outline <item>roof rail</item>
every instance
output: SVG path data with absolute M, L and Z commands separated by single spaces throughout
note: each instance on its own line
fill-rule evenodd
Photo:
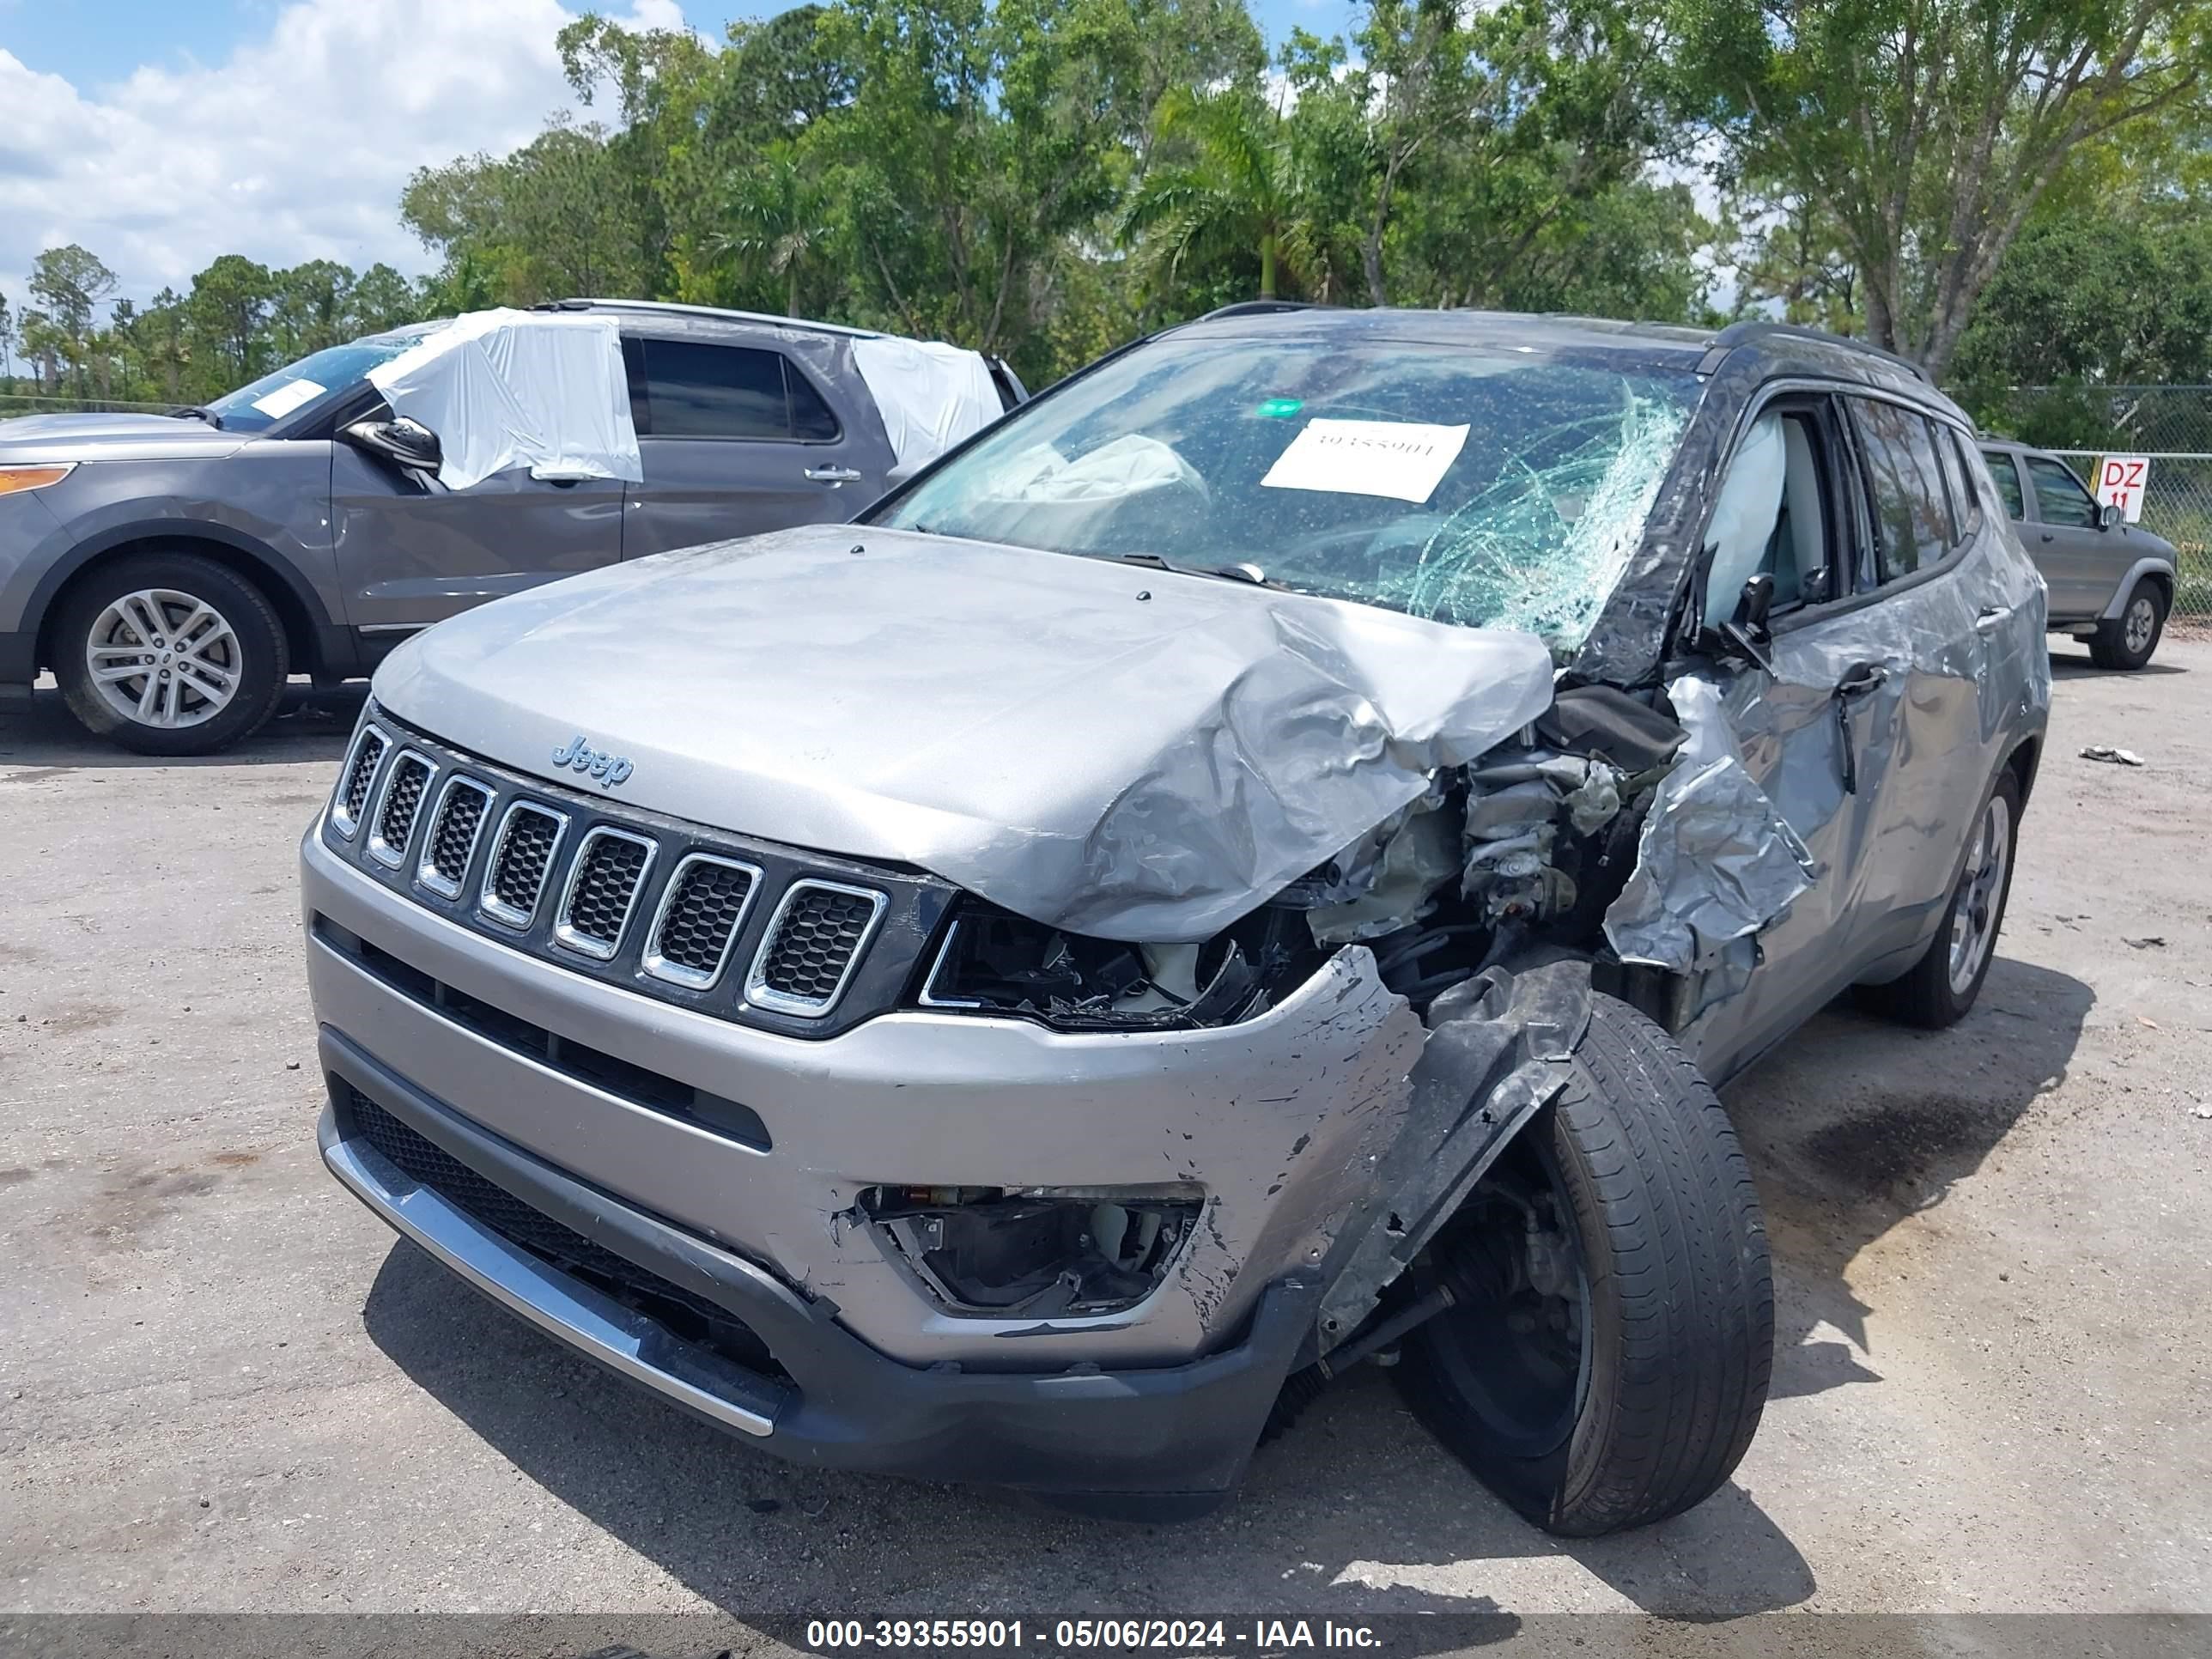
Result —
M 1863 340 L 1805 325 L 1759 319 L 1747 319 L 1726 325 L 1714 338 L 1714 345 L 1725 349 L 1765 338 L 1800 339 L 1838 346 L 1881 358 L 1932 385 L 1923 367 L 1909 359 Z
M 698 317 L 793 328 L 852 337 L 877 337 L 878 331 L 799 318 L 685 303 L 627 299 L 573 297 L 537 303 L 532 310 L 580 312 L 599 308 Z
M 1342 308 L 1311 301 L 1275 299 L 1257 299 L 1236 302 L 1212 310 L 1194 320 L 1209 321 L 1219 319 L 1324 308 Z

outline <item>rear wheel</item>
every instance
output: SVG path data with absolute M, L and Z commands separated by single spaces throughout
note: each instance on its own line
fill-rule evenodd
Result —
M 71 591 L 56 617 L 52 639 L 57 678 L 70 708 L 88 729 L 140 753 L 188 757 L 225 749 L 258 728 L 274 711 L 289 672 L 282 623 L 264 596 L 249 582 L 212 560 L 186 552 L 160 551 L 131 555 L 97 567 Z
M 2017 778 L 2008 769 L 1995 784 L 1978 817 L 1943 925 L 1923 956 L 1903 977 L 1887 983 L 1859 988 L 1856 995 L 1867 1006 L 1905 1023 L 1929 1029 L 1942 1029 L 1957 1022 L 1970 1011 L 1988 974 L 2006 908 L 2016 849 L 2021 799 Z
M 2139 670 L 2148 663 L 2160 640 L 2167 606 L 2162 589 L 2155 581 L 2139 579 L 2118 616 L 2101 623 L 2088 641 L 2094 662 L 2102 668 L 2122 671 Z
M 1763 1409 L 1771 1371 L 1773 1306 L 1767 1239 L 1747 1164 L 1714 1091 L 1680 1048 L 1656 1025 L 1621 1002 L 1598 995 L 1568 1089 L 1512 1143 L 1431 1250 L 1425 1271 L 1452 1285 L 1458 1301 L 1408 1336 L 1398 1374 L 1418 1416 L 1486 1484 L 1535 1524 L 1559 1534 L 1590 1536 L 1657 1521 L 1692 1507 L 1723 1484 L 1747 1449 Z

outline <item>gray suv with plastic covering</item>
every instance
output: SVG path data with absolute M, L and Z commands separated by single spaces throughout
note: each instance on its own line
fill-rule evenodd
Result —
M 1206 1510 L 1330 1377 L 1388 1357 L 1423 1421 L 1520 1512 L 1557 1533 L 1597 1534 L 1680 1512 L 1716 1490 L 1747 1449 L 1767 1393 L 1774 1326 L 1767 1244 L 1745 1158 L 1714 1091 L 1844 991 L 1929 1028 L 1960 1019 L 1989 971 L 2048 707 L 2044 599 L 1958 409 L 1904 366 L 1844 343 L 1765 325 L 1709 333 L 1491 314 L 1237 307 L 1110 355 L 933 465 L 846 527 L 788 532 L 659 558 L 504 601 L 438 628 L 392 655 L 301 854 L 327 1165 L 374 1213 L 543 1331 L 769 1452 L 805 1463 L 1016 1487 L 1085 1510 L 1153 1520 Z
M 471 315 L 403 329 L 318 351 L 200 409 L 171 414 L 69 414 L 0 421 L 0 710 L 26 705 L 41 667 L 51 667 L 70 708 L 90 731 L 150 755 L 206 754 L 240 741 L 269 717 L 294 672 L 328 684 L 368 672 L 401 639 L 488 599 L 656 552 L 801 523 L 842 520 L 878 495 L 899 466 L 915 467 L 999 415 L 1024 394 L 1005 366 L 969 351 L 826 325 L 696 308 L 597 301 Z

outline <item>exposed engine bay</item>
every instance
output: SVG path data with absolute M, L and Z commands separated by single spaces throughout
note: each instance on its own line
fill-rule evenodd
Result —
M 1370 947 L 1384 984 L 1424 1012 L 1437 995 L 1528 946 L 1603 958 L 1605 914 L 1637 864 L 1638 832 L 1653 792 L 1690 738 L 1669 711 L 1607 686 L 1565 690 L 1539 720 L 1466 767 L 1438 769 L 1424 795 L 1204 944 L 1123 944 L 1055 929 L 971 897 L 955 916 L 919 998 L 924 1006 L 1023 1015 L 1066 1030 L 1196 1028 L 1231 1024 L 1255 1015 L 1345 945 Z

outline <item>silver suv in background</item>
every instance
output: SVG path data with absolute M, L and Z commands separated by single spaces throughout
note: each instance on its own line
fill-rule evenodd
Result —
M 199 755 L 235 744 L 270 714 L 290 673 L 327 684 L 365 674 L 401 640 L 476 605 L 566 576 L 686 545 L 848 516 L 878 495 L 902 463 L 914 466 L 1025 395 L 1006 366 L 968 352 L 971 414 L 930 433 L 879 401 L 855 354 L 886 350 L 888 336 L 793 319 L 635 302 L 578 300 L 541 309 L 617 319 L 640 477 L 542 477 L 516 466 L 456 489 L 438 481 L 439 460 L 470 434 L 398 426 L 370 374 L 452 323 L 414 325 L 316 352 L 202 408 L 171 414 L 70 414 L 0 420 L 0 709 L 25 704 L 41 667 L 53 670 L 70 708 L 88 728 L 146 754 Z M 901 342 L 911 357 L 951 349 Z
M 2177 551 L 2172 544 L 2137 525 L 2126 524 L 2119 507 L 2100 503 L 2068 464 L 2055 454 L 2018 443 L 1983 438 L 1981 452 L 2016 532 L 2048 585 L 2050 627 L 2086 641 L 2097 665 L 2115 670 L 2140 670 L 2154 653 L 2175 594 Z
M 501 601 L 410 641 L 388 659 L 301 861 L 327 1167 L 354 1194 L 466 1281 L 583 1353 L 766 1450 L 806 1464 L 1017 1486 L 1080 1509 L 1151 1521 L 1203 1512 L 1233 1489 L 1264 1429 L 1363 1360 L 1385 1358 L 1438 1438 L 1537 1525 L 1587 1536 L 1679 1513 L 1724 1482 L 1753 1436 L 1772 1365 L 1773 1290 L 1757 1195 L 1715 1090 L 1842 991 L 1929 1028 L 1962 1018 L 1990 970 L 2049 705 L 2043 586 L 2005 521 L 1965 416 L 1906 364 L 1773 325 L 1708 331 L 1456 312 L 1305 309 L 1237 307 L 1109 355 L 951 453 L 851 524 L 696 549 Z

